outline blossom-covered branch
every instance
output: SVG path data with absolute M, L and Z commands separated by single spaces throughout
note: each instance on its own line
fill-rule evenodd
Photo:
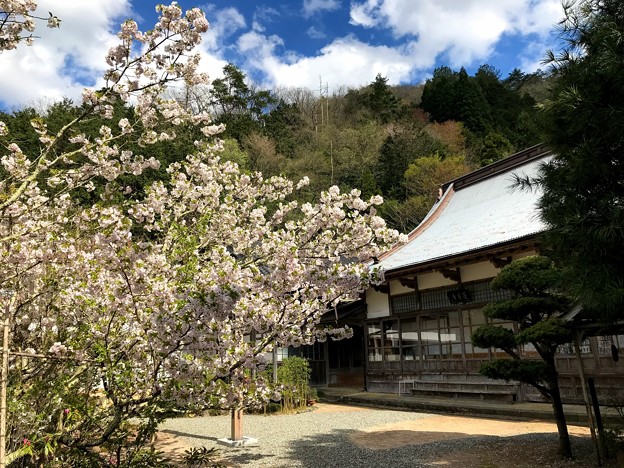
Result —
M 47 17 L 39 16 L 34 13 L 37 7 L 35 0 L 0 0 L 0 53 L 17 48 L 18 44 L 23 41 L 30 46 L 36 37 L 32 34 L 35 30 L 37 21 L 45 22 L 49 28 L 58 28 L 60 25 L 60 19 L 51 13 Z
M 52 132 L 40 118 L 31 122 L 40 142 L 38 152 L 29 153 L 12 140 L 8 126 L 0 121 L 0 142 L 4 147 L 0 185 L 0 288 L 15 292 L 8 308 L 12 346 L 23 358 L 12 359 L 12 449 L 27 454 L 18 442 L 28 435 L 30 453 L 40 446 L 36 434 L 44 434 L 63 447 L 64 456 L 96 456 L 91 447 L 129 439 L 128 419 L 137 415 L 150 428 L 160 409 L 173 405 L 180 407 L 245 407 L 265 402 L 275 394 L 257 372 L 265 367 L 265 354 L 277 346 L 298 346 L 333 337 L 348 336 L 349 329 L 320 329 L 320 317 L 332 307 L 355 298 L 381 273 L 370 269 L 370 259 L 402 239 L 375 214 L 381 198 L 362 199 L 358 190 L 343 193 L 335 186 L 322 193 L 315 203 L 298 203 L 296 193 L 308 184 L 306 178 L 297 184 L 283 177 L 266 178 L 220 159 L 221 142 L 216 138 L 223 127 L 211 125 L 207 114 L 191 115 L 176 102 L 164 98 L 166 88 L 175 82 L 204 83 L 208 77 L 198 72 L 199 56 L 193 52 L 209 25 L 200 9 L 184 12 L 175 4 L 157 7 L 160 17 L 153 30 L 142 33 L 131 19 L 122 24 L 118 43 L 107 55 L 106 87 L 98 91 L 85 90 L 80 110 Z M 148 154 L 155 143 L 168 144 L 176 139 L 175 129 L 183 125 L 191 127 L 202 137 L 192 153 L 167 167 L 167 179 L 150 184 L 131 197 L 119 196 L 116 180 L 124 174 L 137 174 L 160 163 Z M 34 16 L 34 2 L 0 2 L 6 15 L 0 29 L 18 43 L 22 29 L 7 26 Z M 119 108 L 134 111 L 134 118 L 111 119 Z M 105 123 L 94 130 L 84 123 L 96 118 Z M 86 199 L 80 195 L 97 189 L 100 196 Z M 129 142 L 147 155 L 133 154 Z M 34 359 L 42 355 L 63 359 Z M 50 396 L 40 399 L 43 388 Z

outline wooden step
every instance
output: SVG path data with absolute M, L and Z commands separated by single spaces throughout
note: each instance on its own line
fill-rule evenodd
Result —
M 412 395 L 419 396 L 445 396 L 474 398 L 503 400 L 511 402 L 516 401 L 519 390 L 519 384 L 511 383 L 503 381 L 496 381 L 488 379 L 488 381 L 452 381 L 450 380 L 438 381 L 415 379 L 409 382 L 407 381 L 402 382 L 404 389 L 408 389 Z

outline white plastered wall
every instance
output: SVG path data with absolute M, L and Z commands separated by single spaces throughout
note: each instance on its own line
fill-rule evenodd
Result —
M 418 283 L 418 289 L 422 290 L 440 287 L 453 285 L 458 284 L 454 281 L 446 278 L 440 273 L 436 272 L 435 272 L 418 275 L 417 279 Z
M 384 317 L 389 315 L 389 310 L 388 295 L 384 293 L 376 291 L 372 288 L 369 288 L 366 292 L 367 318 L 373 318 Z
M 512 259 L 515 260 L 526 257 L 536 255 L 538 253 L 532 250 L 530 251 L 524 252 L 513 255 Z
M 389 282 L 390 290 L 390 294 L 392 295 L 396 295 L 401 294 L 410 293 L 414 292 L 414 289 L 401 285 L 401 283 L 397 280 L 392 280 L 390 281 Z
M 460 267 L 460 271 L 461 277 L 462 282 L 468 282 L 481 280 L 485 279 L 494 278 L 498 274 L 500 270 L 493 265 L 490 261 L 486 262 L 481 262 Z

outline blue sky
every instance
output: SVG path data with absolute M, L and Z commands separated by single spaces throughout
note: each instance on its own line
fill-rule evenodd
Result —
M 198 5 L 205 11 L 211 27 L 201 48 L 204 71 L 217 78 L 226 62 L 233 62 L 257 83 L 265 87 L 306 87 L 317 91 L 321 80 L 331 92 L 348 87 L 358 87 L 372 82 L 378 73 L 388 78 L 390 84 L 423 82 L 437 66 L 446 65 L 454 69 L 464 66 L 471 73 L 483 63 L 494 65 L 504 77 L 515 67 L 527 72 L 536 71 L 547 49 L 555 46 L 554 24 L 563 16 L 560 0 L 278 0 L 215 0 L 204 3 L 180 0 L 179 4 L 185 9 Z M 13 109 L 28 105 L 41 105 L 65 96 L 76 99 L 84 86 L 97 86 L 99 77 L 105 68 L 103 57 L 114 42 L 119 23 L 130 16 L 137 19 L 142 29 L 150 29 L 155 20 L 155 2 L 148 0 L 38 0 L 43 17 L 49 10 L 63 20 L 59 30 L 39 29 L 40 38 L 34 46 L 0 54 L 0 109 Z

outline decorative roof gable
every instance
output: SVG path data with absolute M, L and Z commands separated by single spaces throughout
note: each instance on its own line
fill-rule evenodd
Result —
M 461 255 L 528 237 L 533 237 L 547 228 L 540 218 L 536 205 L 541 193 L 541 189 L 523 190 L 514 186 L 514 177 L 537 176 L 541 164 L 549 160 L 551 154 L 543 145 L 537 145 L 445 184 L 442 195 L 418 227 L 410 233 L 408 243 L 384 255 L 379 264 L 387 272 L 409 268 Z

